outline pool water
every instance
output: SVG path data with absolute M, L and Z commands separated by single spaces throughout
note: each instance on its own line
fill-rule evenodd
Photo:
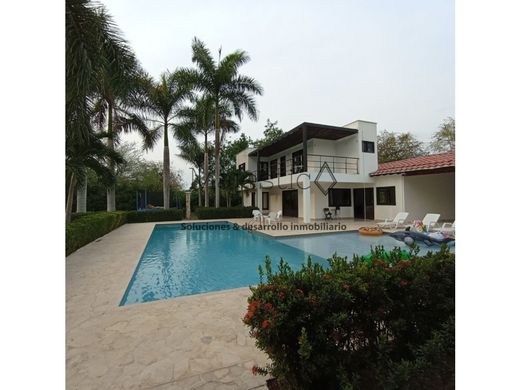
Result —
M 314 261 L 328 266 L 326 259 L 331 257 L 334 252 L 341 256 L 347 256 L 350 260 L 353 254 L 365 255 L 370 252 L 371 246 L 382 245 L 389 250 L 395 247 L 408 248 L 405 244 L 387 235 L 375 237 L 362 236 L 355 232 L 328 233 L 294 237 L 274 238 L 262 234 L 241 229 L 236 225 L 226 222 L 210 222 L 212 223 L 168 224 L 156 225 L 152 233 L 120 304 L 124 305 L 165 299 L 182 296 L 248 286 L 259 283 L 258 265 L 264 265 L 266 255 L 270 256 L 275 270 L 281 257 L 294 269 L 299 269 L 310 254 Z M 439 246 L 428 247 L 420 243 L 421 254 L 425 254 L 428 250 L 438 250 Z
M 266 254 L 271 257 L 274 270 L 281 257 L 293 267 L 298 268 L 305 262 L 310 252 L 283 243 L 262 234 L 247 231 L 225 222 L 213 222 L 167 225 L 156 225 L 148 242 L 120 304 L 124 305 L 170 298 L 181 296 L 248 286 L 259 283 L 258 265 L 264 265 Z M 314 261 L 326 264 L 326 260 L 320 256 L 312 255 Z
M 363 255 L 370 253 L 371 247 L 383 245 L 386 250 L 390 250 L 397 247 L 407 250 L 411 249 L 406 244 L 393 238 L 388 235 L 374 236 L 363 236 L 356 232 L 341 232 L 337 233 L 333 233 L 309 235 L 304 238 L 302 236 L 296 237 L 288 237 L 278 238 L 277 241 L 325 258 L 330 258 L 334 252 L 343 257 L 347 256 L 350 260 L 354 254 Z M 440 245 L 433 245 L 429 247 L 421 242 L 417 242 L 417 245 L 420 250 L 418 255 L 424 255 L 429 251 L 435 251 L 440 249 Z M 454 252 L 454 246 L 450 250 Z

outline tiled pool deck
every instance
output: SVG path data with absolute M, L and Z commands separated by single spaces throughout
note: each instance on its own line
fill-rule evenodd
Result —
M 241 320 L 246 310 L 250 289 L 244 288 L 125 306 L 118 306 L 156 222 L 136 224 L 127 224 L 71 254 L 66 261 L 66 317 L 67 321 L 66 344 L 67 389 L 161 389 L 250 389 L 265 388 L 265 377 L 252 376 L 251 367 L 255 364 L 264 365 L 267 361 L 267 356 L 258 350 Z M 317 231 L 263 231 L 273 236 L 312 233 Z M 366 224 L 362 221 L 343 220 L 352 231 Z M 228 220 L 242 224 L 252 220 L 248 219 Z M 289 224 L 297 220 L 283 222 Z

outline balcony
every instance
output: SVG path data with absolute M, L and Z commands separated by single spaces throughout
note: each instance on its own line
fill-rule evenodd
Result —
M 359 174 L 359 158 L 327 155 L 307 154 L 307 172 L 318 172 L 327 164 L 330 169 L 333 173 L 338 173 L 355 175 Z M 261 161 L 258 175 L 256 170 L 252 172 L 255 181 L 260 181 L 274 179 L 304 172 L 304 168 L 303 159 L 293 159 L 280 164 L 280 158 L 272 161 Z

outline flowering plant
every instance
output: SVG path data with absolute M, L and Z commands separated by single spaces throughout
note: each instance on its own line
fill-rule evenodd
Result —
M 253 374 L 273 375 L 283 389 L 388 388 L 445 388 L 453 383 L 454 365 L 450 364 L 454 357 L 452 341 L 454 310 L 454 255 L 444 246 L 439 252 L 420 257 L 412 250 L 405 260 L 399 247 L 389 252 L 378 246 L 371 251 L 371 262 L 355 256 L 353 261 L 334 255 L 329 261 L 329 268 L 308 260 L 299 271 L 292 270 L 286 262 L 281 259 L 277 272 L 273 272 L 270 259 L 266 258 L 264 267 L 259 267 L 260 283 L 252 291 L 243 320 L 259 348 L 268 354 L 272 364 L 265 367 L 253 367 Z M 423 351 L 429 347 L 426 357 Z

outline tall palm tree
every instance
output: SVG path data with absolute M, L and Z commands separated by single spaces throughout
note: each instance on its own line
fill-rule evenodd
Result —
M 198 204 L 200 208 L 202 205 L 202 195 L 201 190 L 202 186 L 201 175 L 204 165 L 205 159 L 204 147 L 199 144 L 196 139 L 187 140 L 187 142 L 180 143 L 179 148 L 180 152 L 178 156 L 187 162 L 194 166 L 198 173 L 196 178 L 197 182 L 198 192 Z
M 75 154 L 67 156 L 67 161 L 76 161 L 78 157 L 87 154 L 80 152 L 82 147 L 86 151 L 99 149 L 99 138 L 93 134 L 93 116 L 97 116 L 97 121 L 106 120 L 108 125 L 107 143 L 112 150 L 117 131 L 128 131 L 137 127 L 140 131 L 144 132 L 143 122 L 135 115 L 121 116 L 116 113 L 114 119 L 113 104 L 128 100 L 130 93 L 128 80 L 132 80 L 139 71 L 138 63 L 119 30 L 103 6 L 93 5 L 89 0 L 66 0 L 66 152 Z M 80 169 L 74 173 L 68 168 L 69 182 L 80 184 L 81 196 L 86 197 L 86 182 L 85 171 Z M 115 196 L 112 201 L 110 209 L 115 209 Z M 113 173 L 116 160 L 110 164 Z M 67 199 L 68 204 L 72 204 L 72 199 Z M 69 191 L 71 197 L 75 193 Z M 105 105 L 99 103 L 104 100 Z
M 163 185 L 164 209 L 168 209 L 170 204 L 170 156 L 169 147 L 168 130 L 172 125 L 184 100 L 192 98 L 191 90 L 185 79 L 183 74 L 177 71 L 171 73 L 167 71 L 161 75 L 159 81 L 155 82 L 148 78 L 145 83 L 145 94 L 143 104 L 143 108 L 147 109 L 156 119 L 151 121 L 157 125 L 152 131 L 154 140 L 159 138 L 161 130 L 164 142 L 163 157 Z
M 134 57 L 128 56 L 126 67 L 118 69 L 103 69 L 100 73 L 98 91 L 93 109 L 95 122 L 100 131 L 108 132 L 107 144 L 113 151 L 119 142 L 121 134 L 135 131 L 139 133 L 143 139 L 143 149 L 150 149 L 156 141 L 157 133 L 149 130 L 139 111 L 141 104 L 139 100 L 139 89 L 141 85 L 141 75 L 139 67 Z M 115 193 L 115 181 L 107 186 L 107 212 L 116 210 Z M 112 162 L 109 166 L 115 175 L 115 166 Z
M 239 68 L 250 60 L 248 54 L 240 49 L 220 59 L 220 49 L 218 61 L 214 60 L 209 50 L 204 43 L 195 37 L 192 43 L 192 60 L 195 65 L 195 69 L 182 69 L 194 89 L 201 92 L 209 98 L 215 108 L 214 122 L 215 132 L 215 186 L 216 200 L 215 207 L 219 207 L 220 195 L 219 182 L 220 178 L 221 128 L 222 128 L 220 111 L 220 107 L 230 107 L 240 121 L 245 111 L 252 120 L 257 120 L 257 111 L 254 95 L 262 95 L 263 91 L 261 86 L 254 78 L 239 74 Z

